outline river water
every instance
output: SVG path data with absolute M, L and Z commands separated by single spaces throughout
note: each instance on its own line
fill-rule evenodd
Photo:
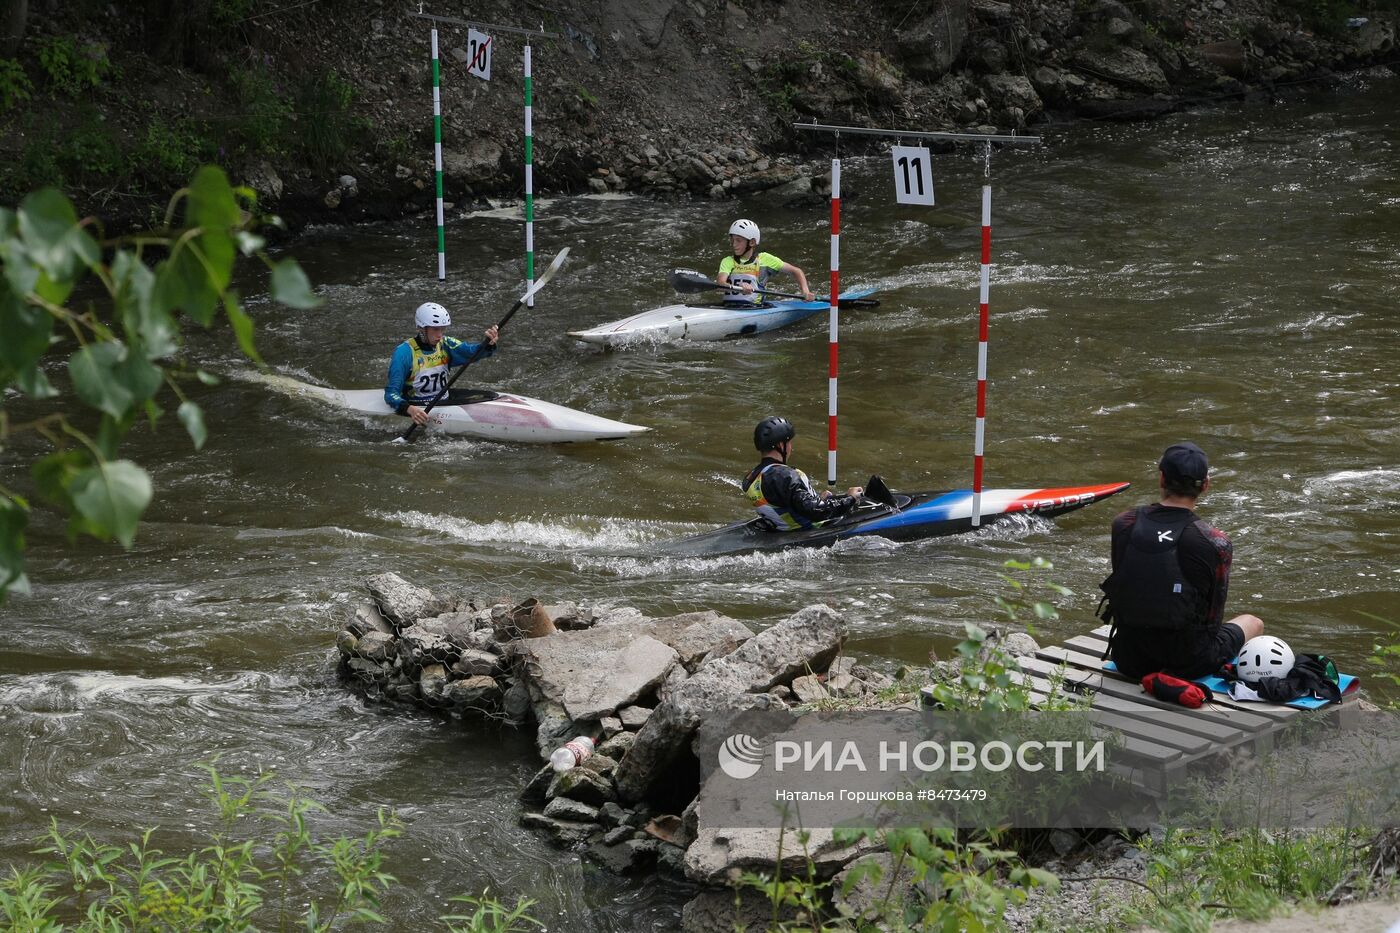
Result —
M 365 576 L 382 570 L 489 594 L 628 603 L 656 615 L 709 607 L 762 623 L 819 600 L 847 612 L 857 653 L 894 663 L 949 649 L 966 621 L 993 621 L 1006 560 L 1044 556 L 1073 594 L 1040 632 L 1050 642 L 1090 628 L 1113 514 L 1155 492 L 1155 459 L 1169 442 L 1193 438 L 1211 455 L 1215 487 L 1199 510 L 1236 542 L 1230 612 L 1252 611 L 1298 648 L 1325 651 L 1377 688 L 1369 650 L 1388 630 L 1367 614 L 1398 619 L 1400 440 L 1394 409 L 1400 288 L 1400 128 L 1393 119 L 1396 80 L 1362 80 L 1300 100 L 1207 110 L 1140 125 L 1071 124 L 1037 151 L 996 155 L 987 485 L 1013 488 L 1132 480 L 1128 494 L 1052 523 L 1038 519 L 959 538 L 904 544 L 862 540 L 827 551 L 700 560 L 647 557 L 649 545 L 743 515 L 737 480 L 753 463 L 752 423 L 779 411 L 799 425 L 797 465 L 824 475 L 825 315 L 748 341 L 599 352 L 564 333 L 675 300 L 662 277 L 671 266 L 717 267 L 729 222 L 740 211 L 763 224 L 765 248 L 825 279 L 827 206 L 821 202 L 681 203 L 590 197 L 543 202 L 535 234 L 543 256 L 570 245 L 572 263 L 507 332 L 500 354 L 479 365 L 474 380 L 656 429 L 637 441 L 556 447 L 505 446 L 430 436 L 406 449 L 370 420 L 331 414 L 238 378 L 202 392 L 212 437 L 197 455 L 174 423 L 133 433 L 130 454 L 153 469 L 159 494 L 131 552 L 84 541 L 70 547 L 52 517 L 38 517 L 29 549 L 34 593 L 0 608 L 0 852 L 21 860 L 51 816 L 110 840 L 157 823 L 179 840 L 210 825 L 198 762 L 215 757 L 230 775 L 271 769 L 327 804 L 322 832 L 360 834 L 379 806 L 394 806 L 409 825 L 391 858 L 402 885 L 386 904 L 399 929 L 422 929 L 456 892 L 530 895 L 553 930 L 647 930 L 673 924 L 688 890 L 678 882 L 630 883 L 585 866 L 516 826 L 516 790 L 538 764 L 526 736 L 365 705 L 334 680 L 333 635 Z M 971 482 L 981 161 L 964 153 L 936 157 L 938 208 L 894 207 L 887 159 L 844 162 L 843 283 L 879 288 L 881 307 L 842 314 L 841 484 L 879 470 L 896 489 L 950 488 Z M 431 219 L 374 229 L 311 231 L 292 247 L 327 301 L 318 311 L 290 312 L 253 297 L 261 352 L 273 371 L 341 388 L 380 385 L 391 346 L 409 335 L 412 308 L 430 298 L 448 305 L 463 336 L 498 318 L 519 291 L 522 233 L 518 206 L 460 216 L 448 229 L 450 282 L 437 285 Z M 192 336 L 192 353 L 223 372 L 245 372 L 227 333 Z M 19 447 L 0 463 L 7 484 L 17 479 Z

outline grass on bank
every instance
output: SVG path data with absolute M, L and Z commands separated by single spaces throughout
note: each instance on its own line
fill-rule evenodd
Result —
M 64 831 L 55 819 L 35 852 L 43 861 L 9 868 L 0 879 L 0 919 L 5 930 L 21 933 L 218 930 L 222 931 L 283 930 L 327 931 L 349 925 L 389 925 L 380 911 L 382 899 L 398 882 L 386 869 L 385 845 L 401 834 L 401 824 L 391 812 L 380 810 L 376 825 L 361 837 L 321 840 L 312 827 L 313 815 L 325 808 L 294 788 L 283 798 L 267 790 L 270 774 L 254 779 L 224 776 L 208 764 L 209 797 L 218 819 L 205 844 L 184 855 L 168 854 L 156 846 L 157 829 L 149 829 L 122 845 L 98 842 L 89 834 Z M 514 933 L 542 926 L 527 914 L 534 901 L 522 897 L 510 906 L 487 894 L 453 897 L 455 912 L 439 918 L 449 933 Z

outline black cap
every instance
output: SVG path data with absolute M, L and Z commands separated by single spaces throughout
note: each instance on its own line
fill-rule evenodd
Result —
M 1205 453 L 1195 444 L 1188 441 L 1170 446 L 1166 449 L 1159 463 L 1159 468 L 1167 479 L 1188 483 L 1199 489 L 1203 486 L 1208 474 L 1208 463 Z

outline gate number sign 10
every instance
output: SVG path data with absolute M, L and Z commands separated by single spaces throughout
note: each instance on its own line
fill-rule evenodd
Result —
M 492 41 L 490 36 L 471 28 L 468 34 L 468 73 L 484 80 L 490 81 Z
M 929 149 L 922 147 L 893 146 L 891 150 L 897 203 L 930 206 L 935 205 L 935 199 Z

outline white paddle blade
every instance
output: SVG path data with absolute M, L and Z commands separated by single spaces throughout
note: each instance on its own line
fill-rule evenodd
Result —
M 543 273 L 537 278 L 533 284 L 522 297 L 519 301 L 528 302 L 553 276 L 563 264 L 569 254 L 570 248 L 566 246 L 557 254 Z

